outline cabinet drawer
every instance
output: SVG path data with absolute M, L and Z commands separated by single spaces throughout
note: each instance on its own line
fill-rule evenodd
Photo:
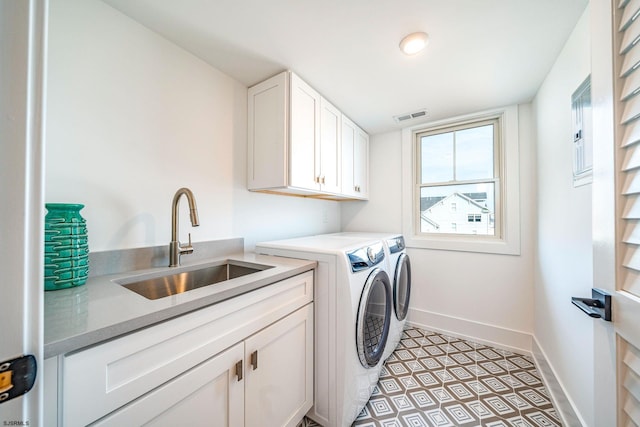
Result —
M 240 343 L 235 346 L 199 365 L 93 424 L 95 427 L 148 426 L 183 426 L 230 427 L 244 425 L 244 381 L 237 381 L 235 363 L 243 358 L 244 345 Z
M 254 333 L 312 301 L 313 297 L 313 272 L 310 271 L 220 303 L 182 316 L 88 349 L 64 356 L 62 370 L 62 419 L 65 426 L 85 425 L 109 413 L 239 342 Z

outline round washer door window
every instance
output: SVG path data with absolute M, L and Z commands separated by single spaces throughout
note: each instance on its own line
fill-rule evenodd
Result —
M 359 304 L 356 328 L 356 339 L 358 354 L 361 364 L 366 368 L 376 366 L 383 354 L 389 332 L 392 301 L 390 280 L 386 272 L 377 267 L 368 277 L 363 290 Z
M 403 253 L 398 259 L 395 272 L 393 293 L 395 314 L 397 319 L 401 321 L 405 319 L 408 313 L 411 285 L 411 269 L 410 260 L 407 254 Z

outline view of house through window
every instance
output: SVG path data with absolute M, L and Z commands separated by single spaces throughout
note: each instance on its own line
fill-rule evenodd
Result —
M 499 236 L 499 227 L 496 223 L 496 212 L 499 207 L 498 195 L 499 171 L 497 159 L 499 137 L 498 132 L 498 119 L 462 125 L 417 133 L 416 141 L 419 154 L 418 158 L 419 184 L 419 228 L 421 233 L 433 233 Z

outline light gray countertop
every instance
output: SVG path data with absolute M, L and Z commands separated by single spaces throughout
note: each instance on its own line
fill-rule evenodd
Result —
M 44 357 L 47 358 L 75 351 L 134 331 L 228 299 L 310 270 L 316 267 L 316 263 L 312 261 L 262 255 L 251 253 L 241 253 L 233 255 L 190 263 L 183 263 L 182 268 L 157 267 L 136 271 L 90 277 L 85 285 L 73 288 L 45 292 L 44 323 Z M 269 269 L 216 284 L 155 300 L 150 300 L 120 285 L 115 281 L 137 275 L 158 274 L 162 272 L 176 273 L 197 265 L 205 266 L 221 259 L 230 259 L 273 266 Z

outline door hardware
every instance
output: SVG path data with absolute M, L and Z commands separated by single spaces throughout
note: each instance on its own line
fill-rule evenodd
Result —
M 24 394 L 31 390 L 35 382 L 37 370 L 37 363 L 34 355 L 26 355 L 18 358 L 6 361 L 0 363 L 0 403 L 2 403 Z
M 611 306 L 611 295 L 601 289 L 596 288 L 592 288 L 592 298 L 588 298 L 572 297 L 572 303 L 589 316 L 595 318 L 601 318 L 606 321 L 612 321 Z

